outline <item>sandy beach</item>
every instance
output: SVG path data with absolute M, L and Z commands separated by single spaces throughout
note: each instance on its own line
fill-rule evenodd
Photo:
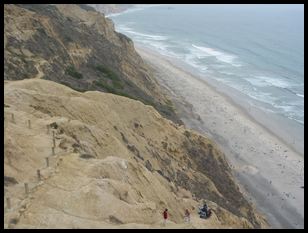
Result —
M 238 96 L 238 103 L 216 90 L 214 86 L 195 76 L 172 60 L 146 48 L 136 45 L 136 50 L 151 67 L 159 83 L 171 93 L 171 97 L 180 116 L 186 126 L 204 134 L 215 141 L 224 152 L 234 171 L 242 190 L 261 213 L 266 216 L 272 228 L 304 228 L 304 158 L 301 154 L 274 134 L 272 129 L 266 128 L 258 123 L 257 117 L 261 122 L 264 118 L 263 114 L 255 109 L 245 109 L 240 100 L 244 96 Z M 224 89 L 234 95 L 238 95 L 230 89 Z M 250 116 L 255 115 L 255 119 Z

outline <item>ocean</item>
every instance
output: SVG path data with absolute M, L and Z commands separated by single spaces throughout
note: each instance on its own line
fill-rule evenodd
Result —
M 115 24 L 115 29 L 131 38 L 136 43 L 151 48 L 164 55 L 181 60 L 207 81 L 214 80 L 238 91 L 245 96 L 245 100 L 253 107 L 283 118 L 297 127 L 304 128 L 304 5 L 270 5 L 238 4 L 234 5 L 222 4 L 165 4 L 161 5 L 139 5 L 124 12 L 107 16 L 112 19 Z

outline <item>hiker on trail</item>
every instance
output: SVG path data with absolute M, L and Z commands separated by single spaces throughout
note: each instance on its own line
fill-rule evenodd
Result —
M 207 218 L 208 212 L 208 207 L 206 203 L 207 202 L 205 202 L 202 208 L 199 208 L 199 212 L 200 218 L 205 218 L 203 219 Z
M 166 223 L 166 222 L 168 218 L 168 209 L 164 209 L 166 210 L 163 212 L 164 223 L 163 223 L 165 227 Z
M 185 222 L 190 223 L 190 213 L 187 208 L 185 211 L 185 218 L 184 216 Z
M 202 210 L 203 211 L 205 212 L 206 216 L 208 216 L 208 207 L 206 202 L 205 202 L 203 207 Z
M 199 210 L 199 212 L 200 218 L 204 218 L 205 219 L 210 217 L 212 213 L 212 210 L 208 208 L 207 203 L 206 205 L 206 201 L 201 209 L 200 207 Z

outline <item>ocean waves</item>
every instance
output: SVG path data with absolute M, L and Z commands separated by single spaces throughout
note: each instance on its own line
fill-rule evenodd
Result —
M 141 32 L 128 26 L 134 24 L 134 22 L 129 22 L 129 23 L 117 25 L 116 30 L 132 38 L 134 42 L 136 42 L 152 48 L 164 55 L 171 57 L 180 58 L 182 58 L 181 54 L 178 53 L 174 51 L 172 51 L 172 47 L 175 45 L 170 44 L 170 39 L 168 36 L 164 35 L 156 34 L 152 34 L 144 32 Z
M 251 77 L 245 79 L 252 84 L 252 85 L 261 87 L 272 86 L 282 88 L 286 88 L 292 86 L 293 84 L 289 82 L 288 81 L 281 78 L 276 78 L 268 76 L 264 76 L 261 75 L 257 76 Z
M 202 55 L 200 56 L 212 56 L 216 58 L 218 60 L 222 62 L 230 64 L 233 66 L 239 67 L 242 66 L 239 62 L 236 62 L 237 58 L 237 56 L 233 55 L 220 51 L 216 50 L 212 48 L 201 46 L 199 46 L 192 44 L 192 47 L 197 49 L 202 52 Z
M 213 40 L 211 37 L 191 36 L 188 33 L 190 29 L 184 28 L 171 28 L 167 30 L 159 24 L 157 28 L 150 26 L 152 24 L 141 24 L 130 17 L 128 21 L 124 16 L 120 23 L 116 23 L 116 30 L 132 38 L 135 43 L 151 48 L 168 57 L 175 58 L 188 65 L 195 72 L 207 79 L 207 81 L 216 80 L 226 85 L 231 87 L 247 96 L 247 101 L 252 100 L 259 102 L 258 107 L 269 112 L 278 114 L 304 125 L 304 99 L 303 84 L 300 73 L 296 73 L 291 70 L 286 71 L 279 68 L 264 58 L 269 53 L 274 57 L 277 53 L 272 54 L 270 49 L 262 55 L 263 49 L 260 51 L 260 45 L 257 47 L 249 46 L 242 44 L 232 47 L 232 45 L 227 46 L 218 41 Z M 268 63 L 263 65 L 260 60 Z
M 132 35 L 133 35 L 134 38 L 137 39 L 160 41 L 167 40 L 168 38 L 168 37 L 160 35 L 147 34 L 145 33 L 138 32 L 132 29 L 132 28 L 125 25 L 119 25 L 117 28 L 118 31 L 121 32 L 126 33 Z
M 208 70 L 206 63 L 213 63 L 217 62 L 221 64 L 221 66 L 229 65 L 233 67 L 240 67 L 243 65 L 239 62 L 239 58 L 235 55 L 216 49 L 209 47 L 201 46 L 186 42 L 184 42 L 177 38 L 170 36 L 158 34 L 142 32 L 136 30 L 129 26 L 136 23 L 134 22 L 127 22 L 129 23 L 117 25 L 116 30 L 129 36 L 136 42 L 149 46 L 161 52 L 165 55 L 175 57 L 183 60 L 187 63 L 193 67 L 198 69 L 199 72 L 203 73 Z M 211 59 L 214 61 L 209 61 Z

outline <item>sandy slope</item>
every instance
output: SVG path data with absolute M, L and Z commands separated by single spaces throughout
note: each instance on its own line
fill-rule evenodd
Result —
M 4 163 L 5 185 L 5 200 L 10 197 L 11 209 L 5 201 L 4 220 L 5 228 L 162 228 L 162 210 L 168 208 L 171 215 L 167 228 L 251 228 L 252 224 L 242 217 L 238 217 L 211 201 L 207 201 L 215 213 L 209 220 L 198 219 L 196 208 L 201 204 L 201 200 L 197 200 L 191 192 L 164 178 L 159 172 L 163 172 L 167 176 L 166 170 L 184 172 L 189 177 L 200 177 L 208 184 L 202 188 L 211 195 L 223 197 L 226 193 L 220 193 L 214 183 L 196 169 L 194 162 L 190 159 L 182 146 L 188 134 L 205 144 L 211 143 L 196 133 L 177 126 L 170 121 L 165 119 L 152 107 L 127 98 L 98 92 L 90 92 L 80 93 L 54 82 L 39 79 L 17 81 L 5 81 L 5 133 L 5 159 Z M 190 209 L 192 214 L 192 224 L 184 224 L 183 213 L 186 208 Z M 222 169 L 225 175 L 223 179 L 230 183 L 234 182 L 228 172 L 229 167 L 216 167 L 216 170 Z M 222 163 L 226 159 L 214 148 L 212 154 L 203 156 L 213 156 Z M 52 155 L 52 132 L 55 132 L 55 155 Z M 28 183 L 30 194 L 25 194 L 24 183 Z M 41 181 L 37 176 L 37 169 L 40 169 Z M 45 157 L 49 157 L 49 168 L 46 163 Z M 186 168 L 188 159 L 192 165 Z M 260 221 L 266 226 L 264 221 L 259 217 Z M 47 125 L 51 126 L 48 134 Z M 245 213 L 246 207 L 240 209 Z M 28 126 L 28 119 L 31 123 L 31 127 Z M 14 113 L 14 123 L 11 117 Z M 161 143 L 162 139 L 167 144 Z
M 156 71 L 156 77 L 165 88 L 173 95 L 173 99 L 177 102 L 178 111 L 186 125 L 214 139 L 221 147 L 227 156 L 228 160 L 233 164 L 234 171 L 247 193 L 251 196 L 260 210 L 266 214 L 270 222 L 274 228 L 303 228 L 304 205 L 304 189 L 300 187 L 304 185 L 304 159 L 267 130 L 258 124 L 246 114 L 244 110 L 239 108 L 226 97 L 216 91 L 206 83 L 195 77 L 189 73 L 177 67 L 166 58 L 145 48 L 138 46 L 137 49 L 139 53 Z

